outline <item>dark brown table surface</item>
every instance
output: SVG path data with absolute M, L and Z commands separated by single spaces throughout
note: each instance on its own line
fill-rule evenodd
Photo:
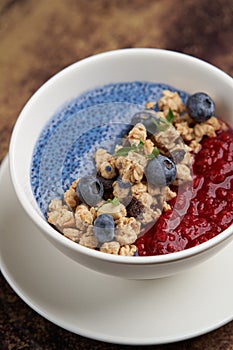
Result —
M 7 153 L 12 129 L 20 111 L 32 94 L 51 76 L 68 65 L 83 58 L 96 53 L 119 48 L 142 47 L 165 48 L 193 55 L 217 66 L 230 75 L 233 75 L 233 0 L 111 0 L 53 0 L 0 0 L 0 162 Z M 103 343 L 95 340 L 91 340 L 69 332 L 49 322 L 27 306 L 15 293 L 1 275 L 0 306 L 0 349 L 132 349 L 133 347 Z M 192 339 L 177 343 L 165 345 L 149 346 L 149 349 L 166 350 L 233 350 L 233 321 L 208 334 Z

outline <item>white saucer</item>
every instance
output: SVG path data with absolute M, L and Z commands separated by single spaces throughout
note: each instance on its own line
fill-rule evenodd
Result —
M 72 332 L 91 338 L 103 341 L 122 344 L 135 344 L 139 345 L 168 343 L 186 339 L 211 331 L 233 320 L 233 276 L 232 272 L 233 260 L 233 243 L 223 250 L 215 257 L 192 270 L 173 277 L 149 281 L 132 281 L 115 278 L 98 274 L 80 266 L 66 257 L 52 246 L 42 235 L 27 217 L 17 200 L 10 181 L 7 157 L 2 165 L 0 172 L 0 196 L 1 200 L 0 215 L 0 260 L 2 273 L 16 293 L 33 309 L 50 321 Z

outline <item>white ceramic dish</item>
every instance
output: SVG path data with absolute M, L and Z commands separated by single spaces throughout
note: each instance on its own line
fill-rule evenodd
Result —
M 70 331 L 90 338 L 113 343 L 138 345 L 161 344 L 187 339 L 209 332 L 233 320 L 233 276 L 232 272 L 233 258 L 233 242 L 214 257 L 201 265 L 181 274 L 167 278 L 147 281 L 133 281 L 106 276 L 86 269 L 65 256 L 54 247 L 49 245 L 44 237 L 32 223 L 23 210 L 16 197 L 9 177 L 8 162 L 6 158 L 0 170 L 0 197 L 4 199 L 4 205 L 0 209 L 0 260 L 2 273 L 16 293 L 34 310 L 50 321 Z
M 30 170 L 33 150 L 37 139 L 42 129 L 55 112 L 66 102 L 89 89 L 109 83 L 128 81 L 144 81 L 163 82 L 190 93 L 198 91 L 204 91 L 210 94 L 216 103 L 216 113 L 233 125 L 233 101 L 232 97 L 233 81 L 230 77 L 218 69 L 200 60 L 178 53 L 164 50 L 148 49 L 129 49 L 109 52 L 97 55 L 74 64 L 56 75 L 40 88 L 29 101 L 21 113 L 14 129 L 9 151 L 10 169 L 14 187 L 21 203 L 29 216 L 51 243 L 65 254 L 79 263 L 97 271 L 116 276 L 135 279 L 148 279 L 171 275 L 180 272 L 204 261 L 216 253 L 232 240 L 233 226 L 229 228 L 219 235 L 200 245 L 183 251 L 162 256 L 138 257 L 127 257 L 112 255 L 89 249 L 73 242 L 55 231 L 42 216 L 32 192 L 30 184 Z

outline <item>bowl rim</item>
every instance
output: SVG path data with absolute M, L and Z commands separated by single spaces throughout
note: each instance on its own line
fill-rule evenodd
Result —
M 9 160 L 10 174 L 15 191 L 20 203 L 30 218 L 43 233 L 50 238 L 65 247 L 89 257 L 108 262 L 131 265 L 150 265 L 170 263 L 183 260 L 203 253 L 208 250 L 229 239 L 233 234 L 233 224 L 219 234 L 211 239 L 196 246 L 180 251 L 162 255 L 146 256 L 123 256 L 104 253 L 81 245 L 72 241 L 53 228 L 33 207 L 28 199 L 26 194 L 21 186 L 17 186 L 17 171 L 15 165 L 14 151 L 17 146 L 17 136 L 20 132 L 21 125 L 27 114 L 27 111 L 46 89 L 56 82 L 57 79 L 62 79 L 65 75 L 78 67 L 80 69 L 90 62 L 102 60 L 104 58 L 111 58 L 111 56 L 119 57 L 123 57 L 124 55 L 133 57 L 137 54 L 144 55 L 155 55 L 168 58 L 181 58 L 193 63 L 200 65 L 214 72 L 222 78 L 226 79 L 230 86 L 233 88 L 233 80 L 229 75 L 213 65 L 205 61 L 190 55 L 183 53 L 164 49 L 150 48 L 125 48 L 102 52 L 75 62 L 58 72 L 50 78 L 31 96 L 22 109 L 15 123 L 10 141 L 9 152 Z

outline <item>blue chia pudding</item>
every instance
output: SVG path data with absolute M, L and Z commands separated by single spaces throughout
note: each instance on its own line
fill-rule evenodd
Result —
M 163 84 L 158 84 L 146 82 L 127 82 L 125 83 L 109 84 L 86 92 L 71 101 L 68 101 L 50 120 L 42 132 L 37 142 L 33 155 L 31 170 L 31 184 L 34 196 L 41 210 L 46 218 L 48 205 L 52 199 L 63 194 L 77 177 L 93 171 L 93 164 L 91 154 L 93 155 L 103 142 L 108 150 L 125 131 L 133 116 L 138 111 L 144 111 L 147 101 L 158 101 L 162 95 L 163 90 L 178 91 L 173 87 Z M 179 94 L 184 104 L 188 96 L 185 92 L 179 90 Z M 155 104 L 154 110 L 158 109 Z
M 172 251 L 160 251 L 156 248 L 150 254 L 145 253 L 143 237 L 151 229 L 164 213 L 169 216 L 169 232 L 177 227 L 177 215 L 179 211 L 179 218 L 185 215 L 185 211 L 180 210 L 180 198 L 185 197 L 185 207 L 190 200 L 192 191 L 194 155 L 201 149 L 201 140 L 206 137 L 214 137 L 219 130 L 226 128 L 226 124 L 214 116 L 214 103 L 210 96 L 204 93 L 190 95 L 167 84 L 135 81 L 105 85 L 86 92 L 65 104 L 51 118 L 40 135 L 33 153 L 31 169 L 31 187 L 39 207 L 44 216 L 52 226 L 69 239 L 84 246 L 106 253 L 131 256 L 164 254 Z M 176 250 L 186 249 L 177 239 Z

